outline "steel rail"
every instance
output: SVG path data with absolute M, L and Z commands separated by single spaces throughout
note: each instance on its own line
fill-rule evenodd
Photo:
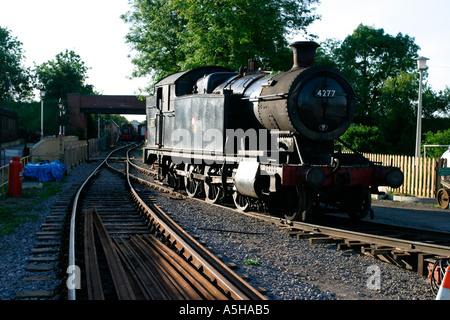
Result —
M 266 298 L 253 288 L 243 281 L 229 268 L 200 245 L 196 240 L 186 233 L 169 217 L 157 206 L 153 205 L 151 209 L 139 196 L 132 186 L 129 178 L 136 178 L 129 173 L 129 167 L 130 163 L 128 153 L 130 149 L 127 153 L 127 180 L 131 194 L 137 200 L 144 211 L 151 215 L 149 218 L 159 230 L 186 258 L 190 259 L 192 263 L 198 267 L 202 266 L 203 272 L 216 281 L 224 291 L 228 291 L 228 293 L 233 299 L 242 300 L 246 300 L 250 299 L 257 300 L 266 300 Z
M 75 268 L 76 264 L 75 247 L 76 218 L 79 205 L 80 196 L 84 188 L 90 183 L 93 178 L 98 172 L 102 166 L 106 163 L 108 158 L 114 153 L 125 148 L 130 147 L 127 145 L 116 149 L 110 152 L 107 156 L 100 164 L 83 183 L 79 188 L 74 198 L 74 201 L 72 207 L 69 233 L 69 249 L 68 266 L 67 270 L 72 270 L 73 273 L 70 276 L 70 280 L 74 283 L 79 283 L 77 278 L 79 275 L 75 272 Z M 68 285 L 68 300 L 76 300 L 76 287 L 73 285 Z
M 373 248 L 375 253 L 379 249 L 389 251 L 388 248 L 392 248 L 391 255 L 397 255 L 396 251 L 402 251 L 406 254 L 417 255 L 417 268 L 422 263 L 421 259 L 431 256 L 440 257 L 450 257 L 450 246 L 446 244 L 450 242 L 450 234 L 445 234 L 437 232 L 401 227 L 390 226 L 380 226 L 376 227 L 380 230 L 385 230 L 386 227 L 397 236 L 396 237 L 351 230 L 334 227 L 302 222 L 290 221 L 281 218 L 253 212 L 241 212 L 239 213 L 254 217 L 297 230 L 305 232 L 305 236 L 327 237 L 330 239 L 336 239 L 337 244 L 341 241 L 353 246 L 352 241 L 355 245 L 360 242 L 361 247 L 368 247 L 369 251 L 361 250 L 364 253 L 369 254 Z M 397 237 L 401 234 L 414 235 L 424 240 L 412 240 L 407 237 L 406 238 Z M 149 170 L 141 168 L 140 170 Z M 218 204 L 211 204 L 214 206 Z M 227 208 L 231 210 L 235 209 Z
M 450 256 L 450 246 L 436 244 L 417 241 L 414 240 L 402 239 L 386 236 L 360 232 L 321 225 L 294 221 L 289 221 L 288 220 L 257 213 L 245 213 L 245 214 L 265 220 L 273 222 L 278 222 L 282 224 L 287 224 L 294 229 L 297 229 L 317 234 L 318 235 L 324 235 L 332 237 L 346 239 L 354 241 L 359 241 L 363 243 L 380 245 L 406 251 L 412 251 L 431 254 L 439 256 Z M 417 230 L 418 233 L 421 230 Z
M 296 222 L 295 221 L 294 226 L 300 229 L 304 228 L 306 231 L 319 232 L 330 236 L 339 237 L 344 237 L 353 240 L 385 246 L 389 246 L 395 248 L 406 251 L 412 251 L 426 253 L 441 256 L 446 256 L 450 255 L 450 247 L 448 246 L 405 239 L 401 239 L 385 236 L 340 229 L 318 225 L 312 225 Z
M 217 266 L 213 266 L 211 260 L 204 257 L 204 255 L 199 253 L 193 249 L 193 245 L 196 241 L 191 237 L 187 235 L 183 237 L 173 230 L 173 226 L 171 226 L 157 215 L 153 213 L 150 218 L 162 234 L 163 234 L 177 247 L 179 251 L 185 253 L 192 261 L 195 265 L 203 267 L 203 272 L 209 275 L 213 279 L 215 279 L 220 286 L 229 293 L 232 298 L 240 300 L 257 299 L 265 299 L 264 297 L 255 291 L 249 289 L 246 293 L 243 288 L 240 285 L 239 287 L 228 278 L 224 276 L 222 272 L 218 270 Z M 140 206 L 147 212 L 151 213 L 153 210 L 146 204 L 142 201 L 139 201 L 139 197 L 135 190 L 131 188 L 132 195 L 140 202 Z M 128 183 L 131 184 L 130 177 L 127 177 Z M 226 268 L 226 266 L 223 266 L 222 271 Z M 230 274 L 231 270 L 227 270 Z
M 108 155 L 84 182 L 77 191 L 73 202 L 70 225 L 69 262 L 69 266 L 75 266 L 76 257 L 75 256 L 76 218 L 79 210 L 79 205 L 82 192 L 93 179 L 102 167 L 106 165 L 110 168 L 125 175 L 130 192 L 141 208 L 148 212 L 149 217 L 155 224 L 157 229 L 168 238 L 173 245 L 182 253 L 187 256 L 189 261 L 211 279 L 213 279 L 229 297 L 236 299 L 249 300 L 247 299 L 265 300 L 266 298 L 236 275 L 219 260 L 208 253 L 203 252 L 199 253 L 191 248 L 197 247 L 205 251 L 207 251 L 201 246 L 189 235 L 181 236 L 182 231 L 172 231 L 170 223 L 159 218 L 158 215 L 163 215 L 166 219 L 170 219 L 161 210 L 158 214 L 152 213 L 152 209 L 145 204 L 131 185 L 130 179 L 134 177 L 129 174 L 129 162 L 127 161 L 126 168 L 126 174 L 112 167 L 108 162 L 112 154 L 118 151 L 126 148 L 130 148 L 131 144 L 111 151 Z M 76 300 L 76 287 L 68 285 L 68 300 Z M 68 277 L 74 283 L 79 283 L 79 276 L 76 272 Z M 234 275 L 234 276 L 225 276 L 224 273 Z M 174 228 L 179 228 L 175 223 Z

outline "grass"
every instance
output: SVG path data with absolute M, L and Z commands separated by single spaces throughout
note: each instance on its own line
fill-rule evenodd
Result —
M 32 211 L 38 211 L 43 209 L 39 205 L 45 200 L 61 191 L 62 182 L 42 182 L 42 188 L 35 188 L 23 189 L 21 193 L 21 197 L 9 197 L 5 195 L 0 196 L 0 236 L 14 233 L 17 227 L 26 222 L 32 222 L 37 221 L 38 215 Z
M 253 259 L 248 259 L 244 260 L 244 264 L 249 265 L 258 265 L 258 258 L 256 257 Z

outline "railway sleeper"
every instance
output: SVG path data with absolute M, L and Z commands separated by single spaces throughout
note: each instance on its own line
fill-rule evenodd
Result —
M 390 247 L 362 247 L 361 252 L 365 254 L 372 257 L 408 270 L 414 271 L 418 271 L 419 261 L 419 252 L 411 251 L 405 251 Z
M 37 299 L 44 298 L 49 299 L 47 298 L 52 298 L 56 295 L 54 291 L 52 290 L 36 290 L 34 291 L 21 291 L 16 294 L 15 298 L 18 299 Z
M 355 240 L 351 240 L 347 239 L 343 241 L 345 242 L 339 243 L 337 245 L 337 249 L 342 251 L 345 250 L 352 250 L 359 249 L 370 246 L 370 244 L 368 243 Z
M 108 234 L 96 210 L 89 210 L 85 212 L 85 224 L 89 230 L 88 239 L 85 239 L 85 250 L 86 260 L 90 262 L 88 268 L 90 275 L 86 278 L 93 279 L 88 285 L 88 292 L 91 291 L 90 297 L 94 299 L 102 299 L 102 287 L 97 266 L 97 251 L 89 251 L 92 246 L 93 237 L 93 233 L 96 232 L 101 243 L 101 249 L 105 256 L 114 285 L 118 299 L 127 300 L 133 300 L 135 296 L 129 280 L 125 274 L 123 265 L 120 263 L 120 259 Z
M 324 237 L 313 237 L 309 239 L 309 243 L 312 244 L 333 244 L 344 243 L 345 241 L 345 240 L 341 238 L 338 238 L 326 236 Z

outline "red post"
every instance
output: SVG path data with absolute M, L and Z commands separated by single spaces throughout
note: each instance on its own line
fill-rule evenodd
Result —
M 21 195 L 22 183 L 22 164 L 20 160 L 20 157 L 13 157 L 12 160 L 9 165 L 8 191 L 8 196 L 20 197 Z

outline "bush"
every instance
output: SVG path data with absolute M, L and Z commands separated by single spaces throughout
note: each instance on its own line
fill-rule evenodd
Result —
M 429 131 L 424 134 L 424 138 L 422 142 L 422 151 L 424 145 L 450 145 L 450 129 L 446 129 L 448 130 L 438 131 L 436 133 Z M 436 159 L 440 158 L 443 153 L 449 148 L 447 147 L 440 147 L 436 148 L 427 148 L 426 153 L 427 151 L 427 155 Z
M 388 153 L 389 151 L 386 147 L 386 142 L 382 133 L 377 126 L 369 126 L 358 124 L 352 124 L 346 132 L 341 137 L 341 139 L 355 149 L 360 152 L 373 153 Z M 345 146 L 343 150 L 346 150 Z

